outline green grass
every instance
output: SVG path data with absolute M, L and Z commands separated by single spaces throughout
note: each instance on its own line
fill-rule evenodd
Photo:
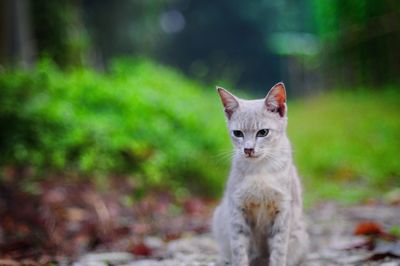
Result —
M 393 89 L 379 91 L 359 90 L 350 92 L 342 91 L 331 92 L 307 99 L 299 99 L 293 102 L 289 102 L 289 134 L 293 144 L 296 161 L 305 184 L 306 202 L 307 204 L 326 199 L 334 199 L 346 203 L 352 203 L 368 198 L 379 198 L 387 191 L 400 186 L 400 162 L 399 158 L 400 138 L 400 117 L 399 92 Z

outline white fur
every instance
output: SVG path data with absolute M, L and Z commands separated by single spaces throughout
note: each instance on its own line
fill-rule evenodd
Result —
M 249 100 L 242 100 L 230 94 L 224 94 L 224 97 L 234 97 L 229 99 L 231 106 L 233 101 L 237 101 L 237 105 L 227 118 L 229 131 L 238 130 L 244 132 L 244 137 L 236 137 L 231 133 L 232 141 L 234 145 L 234 153 L 231 170 L 222 202 L 216 209 L 213 218 L 213 233 L 220 247 L 222 261 L 241 266 L 247 265 L 292 266 L 300 263 L 306 252 L 308 245 L 308 238 L 303 221 L 302 200 L 302 194 L 300 180 L 292 160 L 291 146 L 286 134 L 287 118 L 286 114 L 282 117 L 279 113 L 270 111 L 266 106 L 266 102 L 270 102 L 275 99 Z M 257 137 L 257 132 L 262 129 L 269 129 L 269 134 L 265 137 Z M 254 157 L 247 157 L 244 151 L 245 147 L 254 149 Z M 272 93 L 270 97 L 275 97 L 276 93 Z

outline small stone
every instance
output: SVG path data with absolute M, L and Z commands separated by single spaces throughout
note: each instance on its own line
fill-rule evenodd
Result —
M 363 236 L 355 236 L 349 235 L 351 236 L 342 236 L 332 241 L 330 246 L 332 249 L 341 250 L 345 250 L 353 247 L 360 246 L 361 246 L 367 242 L 367 238 Z
M 160 249 L 164 247 L 165 245 L 164 241 L 158 237 L 146 237 L 144 240 L 145 245 L 146 245 L 150 248 L 154 250 L 155 249 Z
M 124 252 L 106 252 L 104 253 L 90 253 L 82 257 L 78 262 L 73 265 L 76 266 L 101 266 L 111 264 L 122 264 L 134 260 L 135 257 L 132 254 Z
M 365 254 L 357 254 L 355 255 L 345 256 L 341 257 L 338 261 L 344 265 L 351 265 L 362 262 L 363 261 L 367 260 L 369 256 Z
M 400 261 L 396 261 L 398 262 L 384 262 L 379 265 L 381 266 L 399 266 L 400 265 Z
M 93 261 L 87 260 L 85 261 L 80 261 L 73 263 L 73 266 L 107 266 L 109 265 L 105 262 L 99 261 Z
M 141 260 L 139 261 L 131 262 L 128 264 L 123 265 L 125 266 L 164 266 L 164 262 L 153 260 Z
M 168 244 L 167 249 L 169 254 L 175 254 L 179 253 L 186 254 L 203 254 L 214 255 L 218 254 L 217 247 L 215 241 L 209 236 L 202 236 L 198 237 L 193 237 L 180 239 L 172 241 Z

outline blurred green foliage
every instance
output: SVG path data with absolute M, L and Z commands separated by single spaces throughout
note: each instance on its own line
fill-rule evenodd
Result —
M 333 77 L 330 82 L 336 86 L 363 85 L 380 84 L 388 85 L 399 84 L 398 65 L 400 54 L 397 48 L 400 41 L 400 22 L 399 18 L 400 12 L 400 2 L 388 0 L 379 1 L 369 0 L 355 0 L 351 1 L 341 0 L 310 0 L 312 8 L 316 33 L 320 40 L 323 47 L 321 54 L 321 63 L 326 70 L 324 74 L 326 78 Z
M 186 78 L 179 73 L 146 60 L 117 60 L 107 73 L 101 73 L 85 68 L 75 68 L 69 71 L 62 71 L 49 61 L 44 60 L 32 71 L 16 70 L 3 70 L 0 76 L 0 150 L 0 164 L 3 170 L 7 167 L 30 167 L 29 177 L 46 179 L 76 176 L 80 179 L 94 178 L 101 183 L 110 177 L 117 176 L 130 177 L 134 184 L 143 191 L 158 186 L 171 188 L 175 193 L 191 191 L 214 196 L 221 193 L 228 171 L 231 150 L 219 99 L 212 86 L 202 86 Z M 347 202 L 354 202 L 377 194 L 400 183 L 400 164 L 398 160 L 400 125 L 398 118 L 400 108 L 398 104 L 399 92 L 395 89 L 339 91 L 329 92 L 305 99 L 289 100 L 289 135 L 294 147 L 294 155 L 305 184 L 307 204 L 323 199 L 337 199 Z
M 228 148 L 228 140 L 218 97 L 213 88 L 206 90 L 175 72 L 144 60 L 115 62 L 108 74 L 101 74 L 85 68 L 75 68 L 68 72 L 62 72 L 55 65 L 48 61 L 42 61 L 34 71 L 17 70 L 3 72 L 0 77 L 0 125 L 2 129 L 0 138 L 1 156 L 1 165 L 24 165 L 32 167 L 35 177 L 45 177 L 57 171 L 78 174 L 82 177 L 96 176 L 101 180 L 112 174 L 132 176 L 137 187 L 168 186 L 178 189 L 188 185 L 193 191 L 200 191 L 205 194 L 215 194 L 221 190 L 226 172 L 226 160 L 216 160 L 221 151 Z
M 306 190 L 306 201 L 310 203 L 323 199 L 336 199 L 345 202 L 354 202 L 379 195 L 386 191 L 396 188 L 400 183 L 400 163 L 398 157 L 398 149 L 400 145 L 400 124 L 398 116 L 400 109 L 398 102 L 400 94 L 396 88 L 388 88 L 376 91 L 361 89 L 349 92 L 341 90 L 327 93 L 307 99 L 300 99 L 289 104 L 289 134 L 294 146 L 294 154 L 299 168 L 305 182 Z
M 35 37 L 35 43 L 34 47 L 38 50 L 38 57 L 41 58 L 44 56 L 52 58 L 59 66 L 80 66 L 85 65 L 90 44 L 90 38 L 82 20 L 82 15 L 83 11 L 80 3 L 67 0 L 51 1 L 38 0 L 36 1 L 29 1 L 32 20 L 30 21 L 32 29 L 32 33 Z

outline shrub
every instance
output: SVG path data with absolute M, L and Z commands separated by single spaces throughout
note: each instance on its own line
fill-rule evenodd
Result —
M 7 70 L 0 75 L 0 118 L 1 134 L 0 147 L 2 151 L 0 162 L 2 166 L 15 166 L 22 165 L 31 167 L 36 176 L 47 176 L 58 171 L 74 173 L 82 177 L 97 177 L 104 178 L 111 175 L 129 175 L 138 186 L 169 186 L 177 189 L 188 186 L 208 194 L 214 194 L 220 191 L 226 175 L 226 160 L 218 159 L 218 154 L 229 148 L 228 140 L 218 97 L 213 88 L 203 88 L 178 73 L 145 60 L 127 61 L 120 60 L 112 65 L 109 72 L 101 74 L 89 69 L 80 68 L 64 72 L 48 61 L 42 61 L 33 71 Z

